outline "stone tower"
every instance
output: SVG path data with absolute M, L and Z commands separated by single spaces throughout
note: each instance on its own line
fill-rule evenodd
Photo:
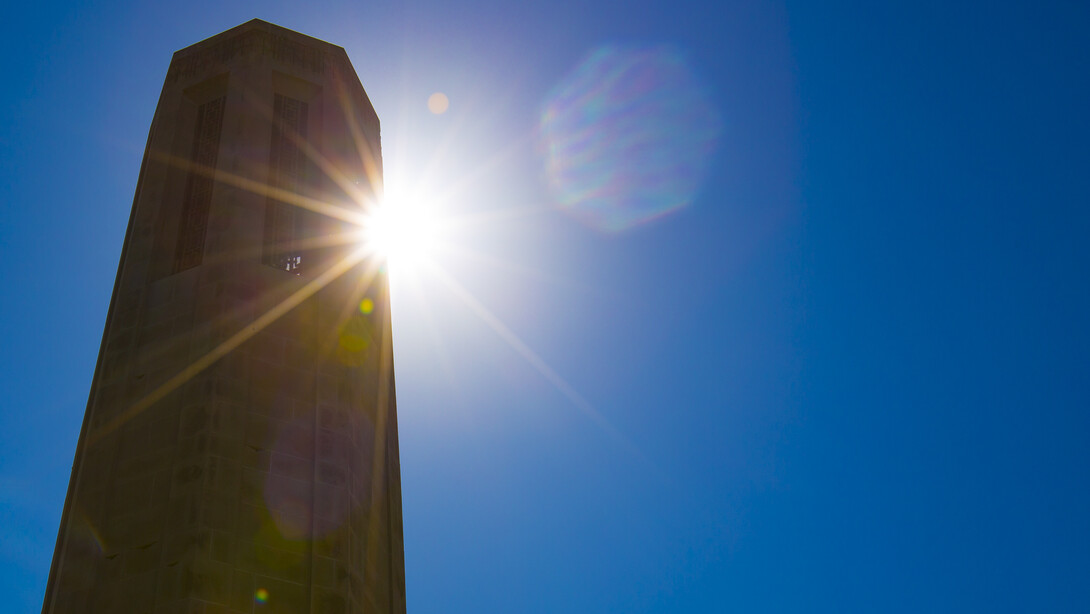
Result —
M 383 262 L 360 241 L 360 226 L 382 185 L 378 118 L 342 48 L 256 19 L 175 53 L 151 126 L 45 594 L 43 613 L 405 613 L 402 517 L 388 289 Z

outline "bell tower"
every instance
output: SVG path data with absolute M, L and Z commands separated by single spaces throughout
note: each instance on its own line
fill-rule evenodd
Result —
M 172 59 L 151 126 L 71 477 L 42 613 L 405 613 L 402 513 L 388 285 L 383 261 L 360 241 L 360 225 L 382 189 L 379 120 L 345 53 L 340 47 L 255 19 L 177 52 Z

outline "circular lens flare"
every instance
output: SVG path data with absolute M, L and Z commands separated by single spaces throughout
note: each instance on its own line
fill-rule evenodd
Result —
M 436 92 L 431 95 L 428 100 L 427 103 L 428 108 L 433 114 L 440 115 L 446 112 L 449 107 L 449 99 L 443 92 Z
M 595 50 L 551 92 L 539 123 L 539 138 L 545 157 L 547 179 L 561 209 L 592 227 L 607 232 L 621 232 L 683 208 L 693 202 L 707 174 L 722 125 L 718 109 L 681 50 L 667 46 L 637 46 L 605 45 Z

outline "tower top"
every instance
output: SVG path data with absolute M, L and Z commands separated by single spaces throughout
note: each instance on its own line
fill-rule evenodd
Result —
M 251 20 L 202 40 L 177 51 L 176 55 L 198 50 L 234 37 L 244 33 L 256 31 L 274 35 L 292 38 L 304 44 L 327 47 L 331 50 L 338 50 L 343 53 L 343 47 L 260 19 L 255 18 Z
M 219 71 L 228 72 L 232 64 L 249 59 L 279 63 L 291 73 L 309 74 L 316 79 L 323 79 L 331 73 L 344 76 L 343 81 L 347 83 L 358 83 L 352 63 L 343 47 L 258 19 L 254 19 L 174 52 L 166 80 L 167 85 L 188 81 L 193 78 Z M 371 109 L 370 99 L 365 106 Z

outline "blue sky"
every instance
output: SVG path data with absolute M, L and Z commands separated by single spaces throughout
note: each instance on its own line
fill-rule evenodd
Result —
M 431 270 L 395 282 L 394 313 L 409 610 L 413 612 L 751 612 L 1086 611 L 1090 604 L 1090 324 L 1090 173 L 1089 9 L 1082 3 L 559 1 L 531 2 L 30 3 L 5 7 L 0 27 L 0 256 L 0 390 L 0 586 L 11 612 L 38 612 L 148 127 L 172 52 L 255 16 L 345 46 L 382 120 L 386 176 L 439 201 L 452 221 Z M 437 91 L 451 100 L 445 114 L 430 114 L 426 100 Z

